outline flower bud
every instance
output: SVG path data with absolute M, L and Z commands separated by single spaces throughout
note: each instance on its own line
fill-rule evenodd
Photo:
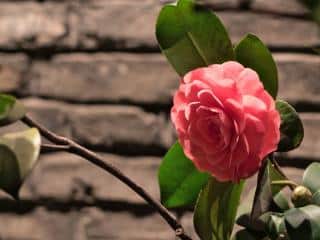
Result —
M 312 195 L 311 191 L 307 188 L 303 186 L 297 186 L 294 190 L 292 194 L 291 199 L 295 207 L 302 207 L 311 203 L 312 199 Z

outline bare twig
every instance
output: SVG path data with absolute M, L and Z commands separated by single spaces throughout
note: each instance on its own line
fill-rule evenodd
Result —
M 41 147 L 41 152 L 55 152 L 64 151 L 68 151 L 70 147 L 69 145 L 63 145 L 47 144 L 42 144 Z
M 38 129 L 42 135 L 56 145 L 52 145 L 48 144 L 42 146 L 48 149 L 61 151 L 62 150 L 71 153 L 75 154 L 82 157 L 88 161 L 104 170 L 117 178 L 133 190 L 155 209 L 162 216 L 175 232 L 175 235 L 179 238 L 183 240 L 193 240 L 189 236 L 185 234 L 183 227 L 181 225 L 176 219 L 161 203 L 156 200 L 150 195 L 140 186 L 124 174 L 118 169 L 109 163 L 105 162 L 105 160 L 95 153 L 73 141 L 67 138 L 60 136 L 49 130 L 29 117 L 30 116 L 26 116 L 21 120 L 30 127 L 34 127 Z

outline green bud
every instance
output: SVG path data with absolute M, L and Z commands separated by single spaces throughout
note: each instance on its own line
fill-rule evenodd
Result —
M 311 203 L 312 201 L 312 195 L 311 191 L 307 188 L 303 186 L 297 186 L 294 190 L 291 197 L 292 203 L 293 203 L 295 207 L 302 207 L 307 205 Z

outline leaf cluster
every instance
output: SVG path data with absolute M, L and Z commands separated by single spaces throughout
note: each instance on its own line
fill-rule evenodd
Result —
M 257 72 L 265 88 L 276 101 L 276 107 L 281 117 L 281 138 L 277 151 L 282 152 L 293 150 L 299 146 L 303 138 L 303 126 L 298 114 L 290 104 L 281 100 L 276 100 L 278 89 L 278 73 L 276 65 L 271 53 L 262 41 L 256 35 L 248 34 L 238 43 L 233 45 L 226 29 L 218 17 L 211 11 L 198 4 L 193 0 L 180 0 L 173 4 L 169 4 L 163 7 L 157 20 L 156 31 L 156 36 L 162 52 L 180 77 L 194 69 L 233 60 L 240 62 L 244 66 L 253 69 Z M 238 207 L 242 191 L 245 181 L 238 183 L 225 182 L 221 183 L 212 176 L 198 171 L 190 160 L 185 156 L 181 146 L 177 141 L 166 155 L 159 169 L 159 181 L 162 203 L 169 208 L 188 208 L 195 207 L 194 224 L 196 231 L 202 240 L 227 240 L 231 238 L 236 216 L 241 212 L 245 212 L 244 207 Z M 283 198 L 281 190 L 284 187 L 272 185 L 272 181 L 287 180 L 275 163 L 273 157 L 266 157 L 265 164 L 260 170 L 258 186 L 252 197 L 250 208 L 251 213 L 247 214 L 247 222 L 256 221 L 278 202 L 280 203 Z M 243 231 L 236 235 L 238 239 L 250 239 L 250 232 Z M 278 223 L 281 216 L 271 214 L 268 219 Z M 261 231 L 261 224 L 257 224 L 260 228 Z
M 39 131 L 35 128 L 31 128 L 26 130 L 18 132 L 5 134 L 0 137 L 0 188 L 15 198 L 18 198 L 18 192 L 24 180 L 34 166 L 38 158 L 40 151 L 41 139 Z M 0 94 L 0 127 L 4 127 L 20 120 L 25 116 L 26 110 L 22 103 L 14 97 L 6 94 Z

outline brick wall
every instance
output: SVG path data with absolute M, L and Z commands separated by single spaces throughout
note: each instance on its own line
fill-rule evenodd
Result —
M 72 138 L 98 152 L 143 186 L 154 196 L 159 196 L 156 176 L 161 157 L 175 140 L 174 134 L 168 118 L 172 95 L 178 84 L 178 77 L 159 52 L 154 35 L 154 24 L 160 5 L 158 0 L 53 0 L 49 1 L 1 0 L 0 5 L 0 91 L 16 94 L 28 106 L 32 116 L 54 131 Z M 14 202 L 4 195 L 0 195 L 0 240 L 92 240 L 96 239 L 145 240 L 164 240 L 173 239 L 173 234 L 160 217 L 138 197 L 115 179 L 75 156 L 61 153 L 57 154 L 45 154 L 22 189 L 20 202 Z M 313 55 L 310 48 L 320 46 L 319 28 L 307 18 L 308 12 L 295 0 L 253 0 L 248 10 L 241 0 L 216 0 L 214 6 L 230 32 L 235 43 L 247 32 L 252 32 L 260 36 L 273 51 L 280 71 L 280 97 L 289 101 L 300 111 L 305 125 L 305 140 L 301 147 L 289 154 L 277 156 L 291 176 L 298 178 L 302 168 L 311 162 L 320 160 L 320 80 L 320 57 Z M 181 219 L 190 232 L 192 228 L 191 214 L 187 213 Z M 25 128 L 20 123 L 5 130 Z

